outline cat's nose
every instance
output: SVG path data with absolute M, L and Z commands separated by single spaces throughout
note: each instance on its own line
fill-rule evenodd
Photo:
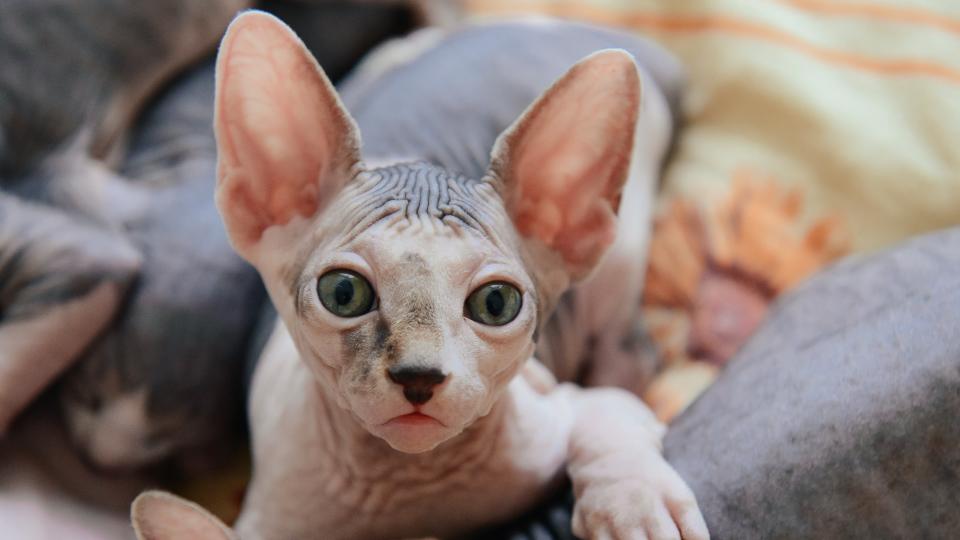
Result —
M 446 381 L 447 375 L 437 368 L 413 365 L 400 365 L 390 366 L 387 371 L 390 380 L 402 386 L 405 398 L 413 405 L 422 405 L 431 399 L 435 387 Z

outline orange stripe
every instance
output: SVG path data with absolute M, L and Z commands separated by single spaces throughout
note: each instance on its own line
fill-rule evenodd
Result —
M 852 53 L 822 47 L 791 34 L 767 25 L 719 15 L 669 15 L 600 8 L 581 4 L 507 0 L 468 0 L 467 5 L 471 12 L 481 14 L 514 14 L 533 11 L 561 17 L 583 19 L 603 24 L 675 34 L 722 32 L 779 45 L 825 62 L 836 65 L 884 75 L 930 77 L 960 86 L 960 71 L 932 62 L 908 59 L 894 60 L 878 59 Z
M 871 4 L 863 4 L 816 0 L 777 0 L 781 3 L 792 6 L 797 9 L 821 14 L 839 16 L 854 16 L 881 20 L 899 23 L 908 23 L 933 27 L 952 33 L 960 35 L 960 20 L 935 12 L 914 8 L 889 5 Z

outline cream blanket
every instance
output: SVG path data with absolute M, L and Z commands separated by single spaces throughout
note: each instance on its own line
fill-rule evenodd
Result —
M 956 2 L 884 0 L 468 0 L 465 9 L 474 16 L 541 13 L 612 25 L 650 35 L 678 55 L 688 69 L 689 85 L 684 107 L 686 124 L 667 172 L 647 282 L 646 319 L 668 360 L 668 368 L 646 395 L 663 417 L 669 418 L 712 378 L 713 373 L 753 331 L 771 299 L 840 254 L 875 250 L 921 232 L 960 223 L 960 152 L 953 147 L 960 139 L 960 6 Z

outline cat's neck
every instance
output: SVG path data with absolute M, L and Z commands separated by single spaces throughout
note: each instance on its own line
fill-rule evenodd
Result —
M 528 508 L 558 484 L 566 451 L 564 422 L 558 422 L 558 408 L 519 379 L 511 383 L 489 412 L 460 434 L 426 453 L 408 454 L 392 449 L 386 442 L 372 435 L 324 388 L 300 357 L 282 327 L 277 343 L 269 344 L 255 376 L 251 405 L 255 475 L 237 529 L 241 536 L 275 538 L 310 536 L 318 530 L 339 532 L 329 538 L 387 538 L 445 533 L 453 536 L 470 528 L 513 517 L 519 509 Z

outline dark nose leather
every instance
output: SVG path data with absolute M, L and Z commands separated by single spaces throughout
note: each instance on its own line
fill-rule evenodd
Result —
M 444 382 L 447 376 L 443 372 L 436 368 L 420 366 L 402 365 L 394 365 L 387 370 L 390 380 L 402 386 L 405 398 L 413 405 L 422 405 L 431 399 L 434 387 Z

